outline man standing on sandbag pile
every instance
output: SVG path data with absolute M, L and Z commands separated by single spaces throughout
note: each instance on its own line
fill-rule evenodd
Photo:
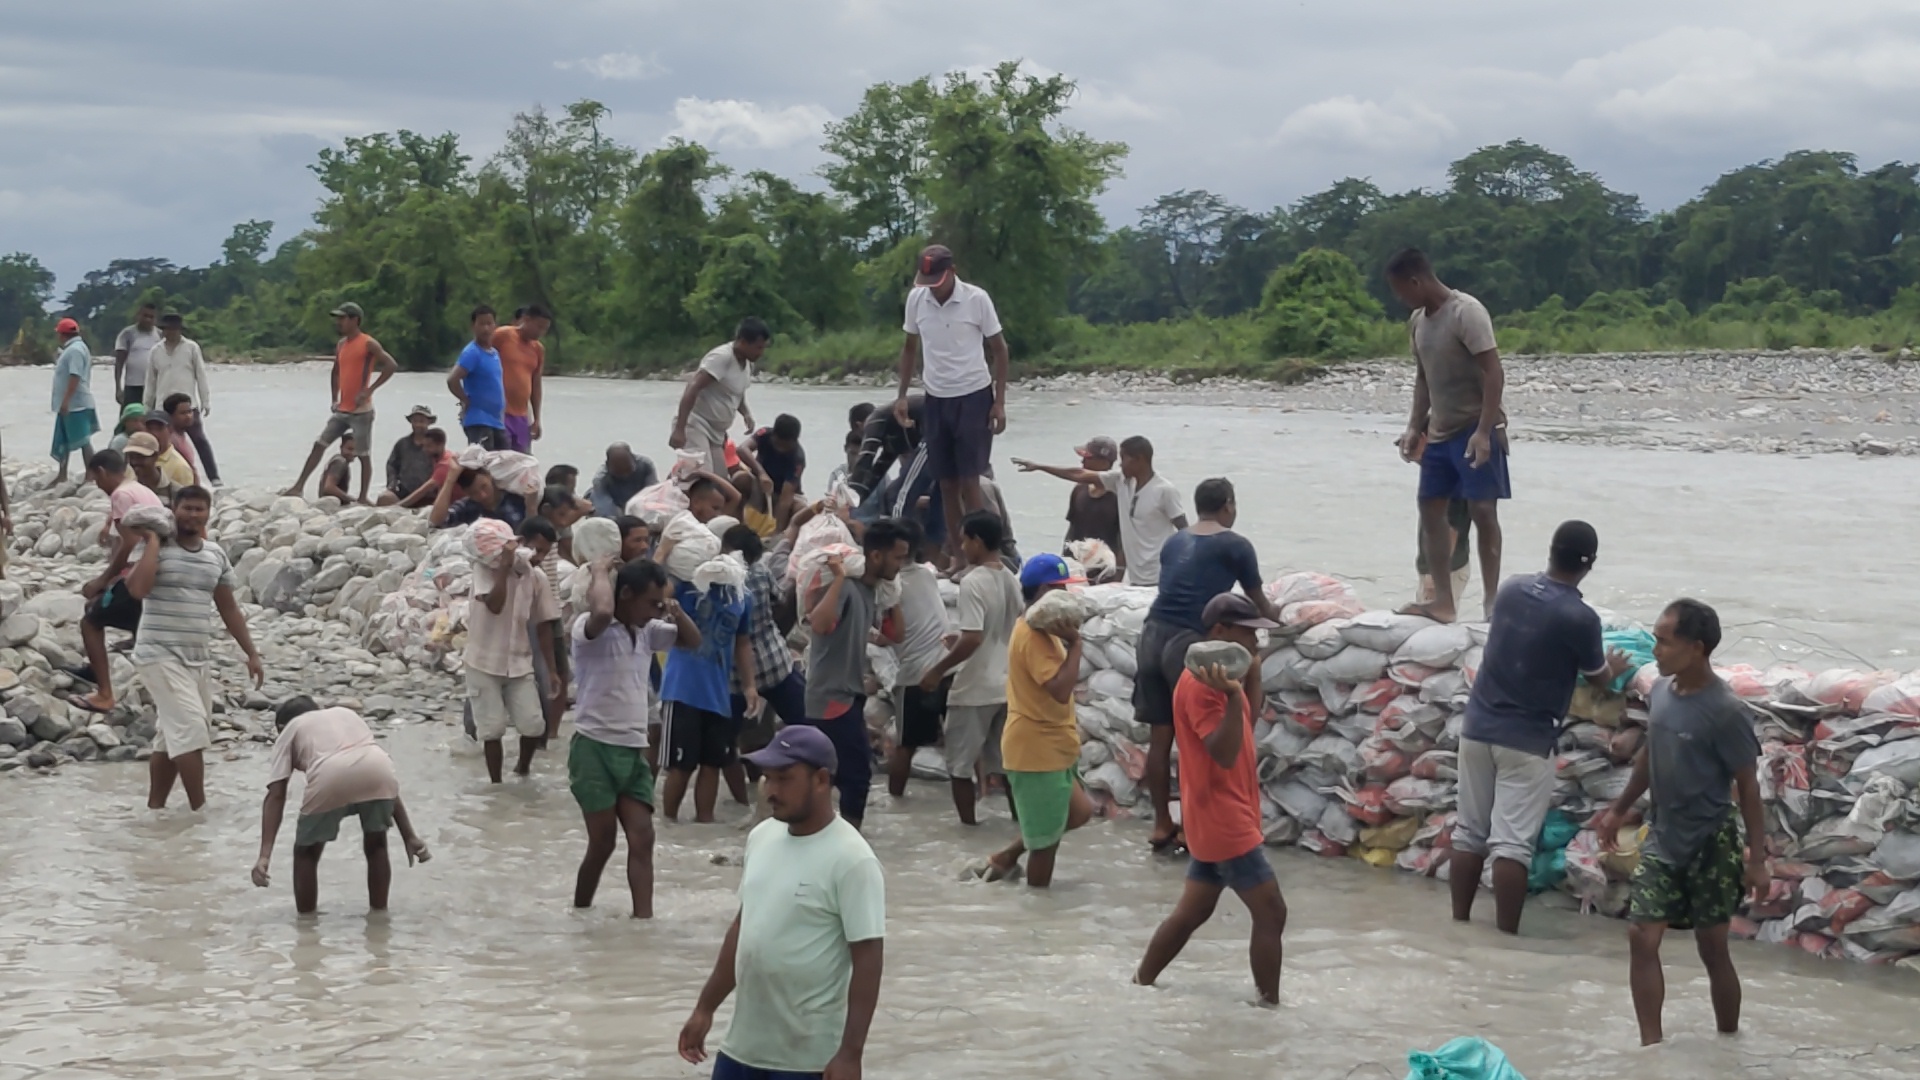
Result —
M 1503 410 L 1504 377 L 1490 317 L 1478 299 L 1442 284 L 1423 252 L 1409 248 L 1392 257 L 1385 273 L 1395 296 L 1410 309 L 1409 336 L 1416 363 L 1413 405 L 1408 426 L 1398 444 L 1403 460 L 1420 463 L 1418 502 L 1426 566 L 1448 566 L 1453 547 L 1453 531 L 1448 522 L 1448 505 L 1452 499 L 1465 499 L 1478 540 L 1486 612 L 1490 617 L 1500 572 L 1502 538 L 1496 503 L 1511 496 L 1507 462 L 1506 416 Z M 1402 610 L 1448 623 L 1457 619 L 1458 603 L 1450 576 L 1435 574 L 1433 601 Z
M 328 422 L 318 436 L 295 484 L 280 493 L 284 496 L 299 496 L 330 445 L 349 432 L 354 436 L 361 466 L 360 502 L 366 502 L 372 476 L 371 453 L 375 394 L 398 370 L 397 363 L 376 340 L 362 330 L 364 312 L 357 303 L 347 302 L 331 310 L 339 336 L 330 376 L 332 409 Z
M 1472 687 L 1458 749 L 1458 811 L 1449 870 L 1454 920 L 1468 922 L 1488 857 L 1493 859 L 1492 880 L 1500 931 L 1517 935 L 1535 843 L 1550 805 L 1556 780 L 1552 755 L 1580 674 L 1605 684 L 1626 670 L 1630 663 L 1625 654 L 1604 649 L 1600 616 L 1585 603 L 1578 588 L 1597 558 L 1598 536 L 1591 525 L 1578 520 L 1561 523 L 1551 540 L 1549 569 L 1542 574 L 1517 576 L 1502 585 L 1496 598 L 1484 658 Z
M 1697 600 L 1679 599 L 1668 606 L 1655 626 L 1655 659 L 1662 677 L 1651 692 L 1647 743 L 1636 756 L 1628 787 L 1590 825 L 1607 851 L 1617 850 L 1619 830 L 1643 793 L 1651 793 L 1651 828 L 1633 878 L 1629 912 L 1632 996 L 1643 1046 L 1661 1042 L 1665 984 L 1658 952 L 1666 929 L 1692 929 L 1708 976 L 1718 1032 L 1737 1033 L 1742 992 L 1727 944 L 1730 921 L 1748 892 L 1758 901 L 1770 888 L 1765 820 L 1756 773 L 1761 749 L 1748 708 L 1712 670 L 1711 656 L 1722 637 L 1717 612 Z M 1736 794 L 1745 829 L 1745 847 L 1732 805 Z
M 668 445 L 675 450 L 685 449 L 706 454 L 708 471 L 724 477 L 728 471 L 726 449 L 727 433 L 737 412 L 750 432 L 755 424 L 745 398 L 753 378 L 753 365 L 761 360 L 770 342 L 771 330 L 759 318 L 749 317 L 741 321 L 732 340 L 716 347 L 705 354 L 682 396 Z
M 1180 747 L 1182 820 L 1191 857 L 1184 891 L 1175 909 L 1155 932 L 1134 979 L 1137 984 L 1150 987 L 1198 929 L 1211 918 L 1222 892 L 1231 887 L 1246 905 L 1253 920 L 1249 951 L 1253 976 L 1263 1004 L 1277 1005 L 1287 907 L 1263 847 L 1262 810 L 1252 721 L 1263 699 L 1257 654 L 1259 629 L 1276 629 L 1280 625 L 1246 597 L 1224 591 L 1205 603 L 1202 616 L 1209 641 L 1237 644 L 1246 651 L 1250 663 L 1240 680 L 1219 664 L 1182 671 L 1174 699 L 1175 729 Z
M 985 290 L 957 278 L 952 251 L 938 244 L 922 249 L 913 288 L 906 301 L 903 327 L 906 337 L 900 354 L 898 392 L 892 411 L 898 424 L 909 423 L 909 392 L 917 363 L 925 393 L 923 438 L 927 466 L 938 485 L 945 527 L 945 551 L 957 555 L 961 545 L 960 523 L 967 513 L 989 508 L 978 481 L 988 472 L 993 438 L 1004 432 L 1008 350 L 994 303 Z
M 1068 528 L 1064 538 L 1066 544 L 1088 539 L 1099 540 L 1108 545 L 1115 558 L 1114 575 L 1102 580 L 1118 580 L 1126 570 L 1126 555 L 1120 529 L 1119 498 L 1101 483 L 1077 483 L 1070 497 L 1066 517 Z M 1101 474 L 1115 467 L 1119 456 L 1118 444 L 1111 438 L 1103 435 L 1092 438 L 1074 451 L 1081 459 L 1082 469 Z

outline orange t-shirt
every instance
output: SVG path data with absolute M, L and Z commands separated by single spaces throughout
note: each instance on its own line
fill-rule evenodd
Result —
M 378 343 L 363 332 L 351 338 L 342 340 L 337 344 L 336 359 L 338 390 L 334 407 L 336 411 L 347 412 L 372 411 L 371 399 L 365 409 L 358 409 L 355 404 L 359 392 L 371 384 L 371 350 Z
M 492 347 L 499 353 L 506 401 L 506 413 L 516 416 L 530 416 L 532 391 L 535 377 L 543 372 L 544 358 L 544 343 L 539 341 L 524 342 L 517 327 L 509 326 L 496 329 L 492 339 Z
M 1225 719 L 1228 696 L 1205 685 L 1185 671 L 1176 686 L 1173 703 L 1175 736 L 1178 748 L 1181 825 L 1191 857 L 1204 862 L 1222 862 L 1245 855 L 1263 845 L 1261 806 L 1251 716 L 1241 719 L 1247 726 L 1241 750 L 1232 768 L 1221 768 L 1213 759 L 1203 742 Z

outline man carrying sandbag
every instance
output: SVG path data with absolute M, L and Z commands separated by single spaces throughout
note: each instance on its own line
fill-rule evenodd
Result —
M 1578 585 L 1588 574 L 1597 555 L 1597 534 L 1591 525 L 1578 520 L 1563 522 L 1553 535 L 1547 572 L 1508 579 L 1496 596 L 1484 658 L 1472 688 L 1458 750 L 1458 814 L 1449 869 L 1454 920 L 1468 922 L 1487 858 L 1494 859 L 1492 879 L 1500 931 L 1517 935 L 1526 894 L 1533 850 L 1553 794 L 1556 779 L 1552 755 L 1580 674 L 1606 684 L 1629 667 L 1626 654 L 1604 650 L 1600 616 L 1583 601 Z

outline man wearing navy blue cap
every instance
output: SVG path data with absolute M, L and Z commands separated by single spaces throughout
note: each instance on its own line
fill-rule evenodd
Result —
M 705 1041 L 718 1007 L 737 990 L 733 1019 L 714 1063 L 714 1080 L 785 1080 L 789 1077 L 858 1078 L 865 1041 L 877 1003 L 883 965 L 885 886 L 880 864 L 859 831 L 835 813 L 834 775 L 839 763 L 834 741 L 813 726 L 791 726 L 780 729 L 766 747 L 745 757 L 762 771 L 765 800 L 772 817 L 749 833 L 739 891 L 741 905 L 694 1010 L 679 1036 L 678 1050 L 684 1059 L 697 1065 L 706 1059 Z

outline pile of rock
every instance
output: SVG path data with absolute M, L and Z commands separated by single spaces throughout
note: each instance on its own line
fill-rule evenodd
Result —
M 239 600 L 267 670 L 265 685 L 249 686 L 238 650 L 223 634 L 216 634 L 215 747 L 272 740 L 271 704 L 298 693 L 360 709 L 375 719 L 441 718 L 457 712 L 459 696 L 449 663 L 431 667 L 410 663 L 365 633 L 373 612 L 427 559 L 431 537 L 422 512 L 386 508 L 342 507 L 332 498 L 309 502 L 266 492 L 222 491 L 218 497 L 210 529 L 235 563 Z M 83 686 L 64 670 L 84 663 L 79 634 L 83 585 L 99 573 L 109 552 L 97 542 L 107 509 L 105 496 L 90 485 L 70 483 L 49 489 L 51 470 L 43 466 L 8 467 L 16 523 L 6 581 L 0 581 L 0 772 L 79 761 L 145 759 L 153 734 L 153 714 L 133 666 L 124 653 L 111 653 L 112 677 L 120 704 L 104 715 L 68 705 L 66 695 Z

